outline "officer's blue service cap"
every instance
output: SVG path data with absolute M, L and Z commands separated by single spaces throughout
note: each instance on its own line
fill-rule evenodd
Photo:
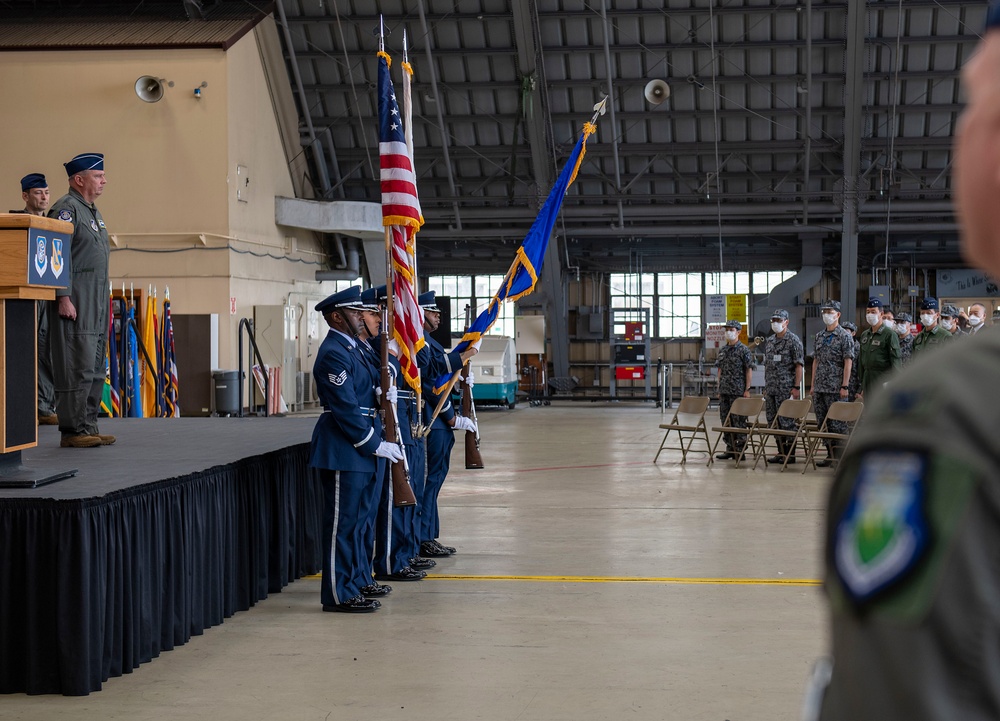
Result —
M 786 309 L 777 309 L 771 314 L 771 319 L 789 320 L 789 315 Z
M 378 290 L 376 287 L 372 287 L 365 290 L 361 293 L 361 301 L 364 309 L 376 311 L 379 309 L 378 304 Z
M 315 306 L 315 311 L 326 314 L 341 308 L 345 308 L 362 309 L 363 305 L 361 295 L 361 290 L 360 286 L 352 286 L 352 287 L 329 296 Z
M 378 302 L 383 303 L 387 301 L 387 285 L 381 285 L 375 288 L 376 296 Z
M 935 310 L 935 311 L 939 309 L 939 304 L 937 299 L 933 297 L 925 297 L 921 303 L 920 309 L 923 310 Z
M 47 188 L 48 184 L 44 175 L 39 173 L 31 173 L 21 178 L 21 186 L 22 192 L 38 188 Z
M 884 309 L 884 305 L 880 299 L 876 297 L 869 297 L 866 308 L 873 308 Z
M 104 155 L 100 153 L 84 153 L 76 156 L 67 163 L 63 164 L 67 172 L 67 176 L 70 177 L 78 173 L 89 170 L 104 171 Z
M 960 312 L 958 308 L 953 305 L 945 305 L 941 310 L 941 316 L 944 317 L 957 318 L 960 316 Z
M 428 291 L 418 296 L 418 305 L 426 311 L 440 312 L 440 308 L 437 307 L 436 302 L 436 291 Z
M 738 331 L 742 329 L 742 325 L 740 321 L 734 320 L 730 320 L 726 322 L 724 328 L 732 328 L 738 330 Z
M 842 322 L 840 326 L 849 331 L 853 332 L 857 332 L 857 326 L 852 322 Z
M 899 322 L 912 323 L 912 318 L 909 314 L 904 312 L 899 313 L 895 314 L 895 320 Z
M 836 300 L 830 299 L 821 304 L 821 310 L 826 309 L 832 309 L 838 312 L 842 311 L 841 310 L 841 303 Z

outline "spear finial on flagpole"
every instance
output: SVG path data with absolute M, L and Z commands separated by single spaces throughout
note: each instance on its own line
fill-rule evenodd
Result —
M 405 27 L 403 30 L 403 61 L 404 63 L 408 62 L 408 56 L 407 35 Z
M 379 22 L 379 52 L 384 52 L 384 16 L 380 13 Z
M 165 286 L 165 301 L 169 301 L 169 286 Z
M 606 110 L 606 107 L 609 96 L 605 95 L 603 99 L 593 106 L 594 111 L 595 111 L 590 124 L 595 124 L 599 116 L 605 114 Z

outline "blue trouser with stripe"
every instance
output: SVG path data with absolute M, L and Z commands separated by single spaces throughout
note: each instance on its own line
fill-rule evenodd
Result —
M 365 493 L 360 511 L 363 522 L 363 533 L 362 537 L 364 566 L 364 573 L 367 585 L 374 582 L 373 569 L 373 561 L 375 553 L 376 522 L 379 509 L 379 501 L 382 495 L 382 489 L 386 481 L 388 463 L 386 459 L 378 458 L 374 481 Z
M 374 569 L 377 574 L 389 574 L 398 572 L 409 565 L 409 559 L 416 554 L 412 551 L 414 544 L 412 539 L 413 531 L 413 520 L 416 510 L 415 506 L 394 507 L 393 489 L 387 464 L 386 478 L 382 488 L 376 523 L 376 548 Z M 411 454 L 407 452 L 407 462 L 411 461 Z M 411 473 L 410 485 L 413 486 L 413 478 Z
M 440 526 L 438 507 L 438 497 L 449 469 L 451 452 L 455 442 L 454 432 L 450 429 L 432 429 L 427 437 L 427 474 L 422 497 L 423 507 L 419 539 L 422 542 L 433 540 L 439 536 Z
M 340 604 L 361 594 L 361 588 L 368 583 L 363 574 L 369 562 L 364 559 L 363 546 L 364 518 L 361 513 L 363 502 L 373 484 L 372 473 L 318 469 L 324 490 L 323 549 L 323 564 L 321 588 L 321 600 L 324 605 Z

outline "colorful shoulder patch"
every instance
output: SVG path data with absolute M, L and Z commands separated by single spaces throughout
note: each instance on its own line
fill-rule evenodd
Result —
M 922 558 L 929 545 L 930 531 L 925 509 L 927 458 L 923 454 L 906 451 L 871 451 L 861 458 L 855 484 L 843 515 L 837 522 L 833 541 L 834 567 L 847 593 L 858 603 L 863 603 L 906 576 Z
M 73 221 L 73 216 L 70 210 L 66 209 L 62 209 L 58 215 L 58 219 L 64 221 Z

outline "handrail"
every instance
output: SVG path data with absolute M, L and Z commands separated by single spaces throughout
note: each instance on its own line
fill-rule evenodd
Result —
M 266 366 L 263 361 L 255 340 L 252 321 L 248 318 L 242 318 L 239 323 L 238 332 L 238 366 L 240 394 L 237 417 L 243 417 L 242 389 L 244 380 L 247 376 L 243 366 L 243 330 L 246 329 L 247 336 L 258 364 L 262 370 L 264 381 L 264 416 L 269 417 L 270 381 Z M 248 407 L 252 407 L 254 385 L 251 381 L 248 394 Z M 248 363 L 248 369 L 252 378 L 252 363 Z M 253 356 L 247 360 L 253 361 Z
M 122 395 L 131 403 L 131 389 L 129 385 L 129 376 L 127 372 L 127 365 L 129 358 L 126 357 L 127 344 L 126 335 L 130 326 L 134 330 L 137 346 L 145 360 L 148 368 L 152 368 L 153 364 L 140 336 L 135 318 L 123 318 L 124 324 L 122 330 L 122 340 L 121 345 L 122 349 L 119 360 L 119 372 L 124 391 Z M 161 398 L 160 373 L 153 373 L 156 396 L 157 399 Z M 159 410 L 157 407 L 157 415 L 147 417 L 159 417 Z

